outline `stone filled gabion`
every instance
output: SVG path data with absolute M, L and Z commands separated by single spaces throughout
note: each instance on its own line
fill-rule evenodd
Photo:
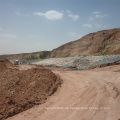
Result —
M 113 63 L 119 61 L 120 61 L 120 54 L 116 55 L 112 55 L 96 56 L 86 56 L 74 57 L 58 58 L 53 58 L 45 59 L 41 61 L 35 62 L 32 64 L 43 65 L 49 67 L 57 67 L 65 69 L 65 68 L 69 68 L 79 70 L 83 70 L 88 68 L 92 66 L 95 66 L 104 64 L 109 63 Z

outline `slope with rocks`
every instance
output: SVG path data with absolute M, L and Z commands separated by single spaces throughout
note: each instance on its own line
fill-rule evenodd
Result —
M 67 57 L 84 56 L 106 55 L 120 54 L 120 28 L 116 28 L 116 29 L 105 30 L 99 31 L 95 33 L 91 33 L 87 35 L 86 35 L 78 40 L 77 41 L 73 41 L 65 44 L 57 48 L 52 50 L 53 51 L 45 51 L 29 53 L 25 53 L 9 55 L 0 55 L 0 59 L 6 58 L 10 60 L 14 60 L 19 59 L 17 60 L 23 59 L 27 59 L 31 58 L 31 56 L 35 58 L 46 58 L 63 57 Z
M 116 28 L 116 29 L 105 30 L 99 31 L 95 33 L 91 33 L 87 35 L 76 41 L 73 41 L 63 45 L 57 48 L 52 51 L 49 57 L 66 57 L 81 56 L 88 55 L 86 56 L 97 55 L 105 55 L 120 54 L 120 28 Z

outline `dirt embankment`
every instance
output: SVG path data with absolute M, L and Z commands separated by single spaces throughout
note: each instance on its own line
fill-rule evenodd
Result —
M 27 70 L 20 70 L 13 67 L 12 68 L 12 69 L 7 67 L 13 64 L 6 60 L 1 60 L 0 63 L 0 120 L 3 120 L 9 117 L 28 109 L 36 105 L 44 103 L 46 99 L 54 93 L 57 89 L 61 82 L 60 78 L 55 75 L 54 73 L 47 69 L 41 66 L 39 66 L 34 68 L 33 69 L 31 65 L 31 69 Z M 19 67 L 20 66 L 16 67 L 19 68 Z
M 84 56 L 101 55 L 105 55 L 120 54 L 120 28 L 115 28 L 117 29 L 104 30 L 93 33 L 91 33 L 89 34 L 84 36 L 78 40 L 67 43 L 57 48 L 52 50 L 50 55 L 48 56 L 52 58 L 55 57 L 69 57 L 82 56 L 86 55 Z
M 2 60 L 0 60 L 0 72 L 4 71 L 5 70 L 9 67 L 13 67 L 13 64 L 11 63 L 6 59 Z
M 7 69 L 7 68 L 3 61 L 0 61 L 0 72 L 6 69 Z

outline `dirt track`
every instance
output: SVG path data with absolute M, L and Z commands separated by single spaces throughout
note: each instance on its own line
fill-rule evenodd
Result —
M 9 120 L 119 120 L 120 118 L 120 65 L 114 65 L 116 66 L 111 66 L 103 68 L 93 70 L 79 71 L 60 71 L 54 70 L 53 72 L 58 75 L 63 79 L 63 83 L 61 88 L 52 96 L 47 100 L 47 102 L 41 105 L 35 106 L 34 107 L 15 116 L 11 118 L 6 119 Z

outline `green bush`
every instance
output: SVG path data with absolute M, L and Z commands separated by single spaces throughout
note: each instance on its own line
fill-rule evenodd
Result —
M 41 53 L 39 56 L 40 59 L 42 59 L 46 57 L 44 53 Z

